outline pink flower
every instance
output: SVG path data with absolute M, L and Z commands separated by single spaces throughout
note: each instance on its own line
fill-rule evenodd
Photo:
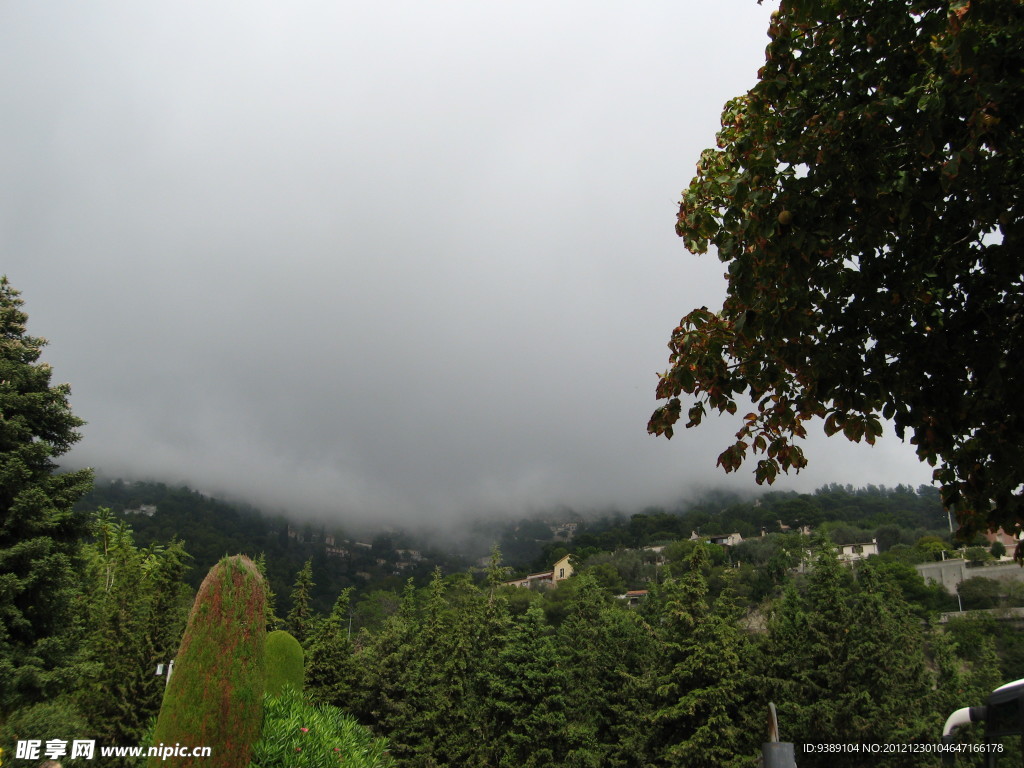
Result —
M 304 733 L 308 732 L 310 730 L 306 727 L 301 727 L 300 730 Z

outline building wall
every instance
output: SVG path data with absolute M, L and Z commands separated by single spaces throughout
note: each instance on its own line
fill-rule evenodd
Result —
M 955 594 L 959 583 L 965 579 L 966 561 L 961 559 L 919 564 L 914 566 L 927 583 L 940 583 L 950 594 Z
M 553 566 L 553 581 L 556 583 L 561 580 L 567 579 L 573 575 L 573 568 L 570 562 L 570 556 L 566 555 L 555 563 Z
M 940 583 L 950 594 L 955 594 L 958 586 L 965 579 L 976 577 L 981 577 L 1002 580 L 1011 580 L 1024 581 L 1024 568 L 1014 562 L 973 568 L 966 568 L 966 560 L 959 559 L 940 562 L 919 564 L 915 566 L 927 583 Z

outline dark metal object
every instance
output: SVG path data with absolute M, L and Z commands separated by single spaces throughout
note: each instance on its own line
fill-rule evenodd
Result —
M 950 744 L 955 742 L 954 730 L 965 724 L 983 722 L 985 726 L 985 744 L 990 745 L 995 744 L 1000 738 L 1008 736 L 1021 736 L 1022 763 L 1024 760 L 1024 679 L 999 687 L 989 695 L 985 705 L 978 707 L 965 707 L 951 714 L 945 724 L 942 737 L 942 744 Z M 995 768 L 998 752 L 988 751 L 986 759 L 986 767 Z M 954 753 L 943 753 L 943 764 L 950 766 L 954 764 Z
M 794 749 L 793 743 L 779 742 L 779 730 L 777 714 L 774 703 L 769 703 L 768 734 L 769 741 L 762 744 L 762 756 L 761 765 L 765 768 L 796 768 Z

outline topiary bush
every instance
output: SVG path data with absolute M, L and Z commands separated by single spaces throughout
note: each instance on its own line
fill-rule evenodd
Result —
M 251 768 L 329 768 L 334 765 L 349 768 L 394 768 L 395 762 L 389 753 L 387 739 L 372 736 L 372 731 L 357 722 L 354 717 L 331 705 L 314 705 L 302 694 L 290 687 L 285 687 L 277 697 L 267 696 L 264 703 L 265 715 L 261 738 L 253 747 Z
M 201 766 L 205 768 L 248 768 L 252 746 L 259 738 L 265 677 L 265 591 L 262 578 L 252 561 L 242 555 L 222 559 L 210 571 L 199 588 L 165 693 L 153 737 L 153 745 L 211 747 L 210 757 L 151 757 L 148 766 Z
M 286 630 L 276 630 L 266 635 L 266 694 L 277 697 L 285 686 L 290 686 L 300 693 L 304 689 L 304 652 L 298 641 Z

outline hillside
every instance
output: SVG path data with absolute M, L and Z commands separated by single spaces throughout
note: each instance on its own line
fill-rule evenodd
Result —
M 475 520 L 464 523 L 459 536 L 447 535 L 448 551 L 432 543 L 440 537 L 397 530 L 382 530 L 360 537 L 346 532 L 343 521 L 330 525 L 269 515 L 249 505 L 212 498 L 185 486 L 173 487 L 159 482 L 100 481 L 77 505 L 84 509 L 107 507 L 131 525 L 140 546 L 180 539 L 193 559 L 188 581 L 195 588 L 206 570 L 226 554 L 265 555 L 272 588 L 277 593 L 282 614 L 290 608 L 288 597 L 298 571 L 308 558 L 314 562 L 313 608 L 325 614 L 341 590 L 352 586 L 359 595 L 377 590 L 398 591 L 409 578 L 422 585 L 438 566 L 444 574 L 463 571 L 484 556 L 494 543 L 500 546 L 504 563 L 518 573 L 544 569 L 565 552 L 583 560 L 596 554 L 689 538 L 693 530 L 706 534 L 739 532 L 745 539 L 798 526 L 812 526 L 840 545 L 877 537 L 885 548 L 898 543 L 911 545 L 923 535 L 949 529 L 935 488 L 823 486 L 812 494 L 773 491 L 751 499 L 724 492 L 711 492 L 668 509 L 650 508 L 631 515 L 622 513 L 593 518 L 565 509 L 512 521 Z
M 465 559 L 416 547 L 399 533 L 381 532 L 366 541 L 348 537 L 342 527 L 291 521 L 284 517 L 267 515 L 250 506 L 212 498 L 186 487 L 172 487 L 158 482 L 128 482 L 117 480 L 98 483 L 77 505 L 83 509 L 108 508 L 131 526 L 139 547 L 181 539 L 193 562 L 186 580 L 195 589 L 210 567 L 227 554 L 265 555 L 269 580 L 278 598 L 278 610 L 282 615 L 290 609 L 289 596 L 297 574 L 307 560 L 312 560 L 315 585 L 312 597 L 315 610 L 328 613 L 338 593 L 350 586 L 361 592 L 383 589 L 400 589 L 408 578 L 425 582 L 436 566 L 447 572 L 465 568 Z

